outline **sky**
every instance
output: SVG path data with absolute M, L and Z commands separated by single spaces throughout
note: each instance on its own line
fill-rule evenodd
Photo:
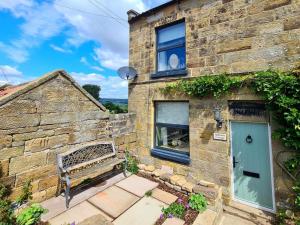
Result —
M 132 9 L 142 12 L 168 1 L 169 0 L 0 0 L 0 85 L 7 83 L 18 84 L 35 79 L 48 72 L 58 69 L 64 69 L 78 82 L 82 85 L 87 83 L 100 85 L 102 89 L 100 94 L 101 98 L 128 98 L 127 82 L 119 78 L 116 71 L 119 67 L 128 65 L 128 35 L 127 10 Z

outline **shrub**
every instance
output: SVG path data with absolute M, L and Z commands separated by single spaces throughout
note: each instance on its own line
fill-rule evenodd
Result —
M 146 192 L 145 195 L 147 197 L 153 196 L 152 195 L 152 190 L 150 190 Z
M 277 222 L 276 220 L 277 223 L 275 224 L 281 225 L 285 225 L 285 221 L 287 218 L 287 217 L 286 213 L 284 209 L 279 209 L 276 215 Z
M 296 194 L 295 201 L 295 208 L 299 210 L 300 208 L 300 182 L 299 182 L 294 185 L 296 186 L 293 186 L 293 190 L 294 190 Z
M 9 190 L 2 184 L 0 184 L 0 225 L 9 225 L 14 224 L 15 219 L 14 214 L 14 212 L 11 203 L 7 198 L 9 194 Z
M 22 188 L 22 192 L 20 196 L 17 198 L 16 203 L 19 205 L 21 205 L 27 202 L 27 201 L 32 199 L 32 187 L 31 180 L 27 180 L 29 181 L 26 181 Z
M 175 202 L 168 205 L 170 206 L 166 208 L 162 208 L 162 212 L 165 217 L 170 217 L 168 218 L 175 216 L 173 217 L 183 218 L 183 217 L 185 213 L 185 207 L 181 204 Z
M 33 225 L 37 224 L 40 220 L 42 214 L 46 212 L 47 211 L 38 204 L 32 204 L 32 205 L 25 209 L 17 216 L 17 220 L 16 220 L 18 225 Z
M 207 207 L 207 201 L 205 197 L 201 194 L 192 194 L 189 199 L 189 204 L 191 208 L 199 212 L 203 212 Z
M 137 158 L 135 158 L 131 155 L 130 154 L 127 150 L 126 153 L 125 153 L 127 161 L 126 164 L 127 171 L 132 172 L 130 173 L 137 174 L 138 172 L 138 168 L 137 163 L 138 163 L 136 159 Z

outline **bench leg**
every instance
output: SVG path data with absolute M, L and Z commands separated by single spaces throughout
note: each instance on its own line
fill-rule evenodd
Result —
M 59 178 L 58 181 L 56 193 L 56 197 L 58 197 L 59 196 L 61 192 L 62 186 L 63 185 L 62 182 L 61 178 Z
M 127 172 L 126 174 L 127 168 L 127 159 L 124 164 L 122 165 L 124 165 L 123 172 L 124 176 L 127 177 Z
M 65 194 L 66 204 L 66 208 L 69 208 L 69 203 L 71 198 L 70 193 L 70 189 L 71 183 L 69 177 L 70 176 L 66 176 L 66 187 Z

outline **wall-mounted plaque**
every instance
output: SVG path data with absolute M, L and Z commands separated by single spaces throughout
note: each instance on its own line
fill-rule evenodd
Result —
M 227 139 L 226 134 L 222 133 L 213 133 L 213 139 L 215 140 L 219 140 L 226 141 Z

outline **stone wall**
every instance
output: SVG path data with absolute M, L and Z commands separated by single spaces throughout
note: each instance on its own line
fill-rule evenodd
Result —
M 111 139 L 112 130 L 109 126 L 113 126 L 114 136 L 118 150 L 127 147 L 134 148 L 135 136 L 135 131 L 132 122 L 133 114 L 128 114 L 112 116 L 102 110 L 65 77 L 59 75 L 54 78 L 0 106 L 0 166 L 1 170 L 0 179 L 0 183 L 11 186 L 13 190 L 11 197 L 13 199 L 20 194 L 23 184 L 31 178 L 33 187 L 33 201 L 41 201 L 51 197 L 55 194 L 58 180 L 56 165 L 56 154 L 63 152 L 77 146 L 91 141 Z M 129 128 L 122 128 L 128 124 Z M 115 124 L 119 124 L 116 129 Z
M 129 111 L 136 114 L 137 148 L 136 152 L 142 163 L 154 165 L 158 169 L 165 166 L 172 167 L 175 173 L 186 177 L 189 182 L 196 183 L 202 179 L 216 184 L 222 187 L 224 200 L 230 201 L 231 197 L 232 167 L 230 157 L 230 137 L 229 120 L 240 120 L 258 122 L 269 122 L 273 130 L 276 126 L 269 116 L 265 118 L 255 117 L 233 117 L 228 110 L 228 100 L 250 100 L 257 101 L 261 99 L 249 90 L 242 90 L 218 100 L 208 98 L 198 99 L 180 95 L 166 96 L 159 93 L 159 88 L 177 80 L 205 75 L 225 73 L 232 74 L 245 73 L 253 71 L 265 70 L 271 67 L 283 70 L 289 70 L 299 65 L 300 60 L 300 0 L 267 0 L 263 1 L 249 0 L 184 0 L 140 17 L 130 22 L 130 65 L 137 69 L 138 77 L 129 84 Z M 176 101 L 181 100 L 189 101 L 190 125 L 190 152 L 191 164 L 187 166 L 156 158 L 150 156 L 150 150 L 153 146 L 154 134 L 154 102 L 164 100 Z M 155 28 L 185 18 L 186 30 L 186 62 L 187 76 L 181 77 L 151 79 L 150 74 L 155 73 L 156 63 L 156 35 Z M 273 164 L 276 199 L 277 204 L 284 204 L 291 199 L 289 190 L 285 184 L 285 179 L 275 161 Z M 222 107 L 222 115 L 225 120 L 223 127 L 217 130 L 213 116 L 213 108 L 218 105 Z M 272 140 L 273 158 L 283 147 L 279 141 Z M 227 134 L 227 141 L 212 140 L 215 131 Z
M 216 74 L 225 72 L 230 73 L 240 73 L 267 69 L 270 67 L 286 70 L 293 68 L 299 62 L 300 52 L 300 0 L 189 0 L 184 0 L 177 4 L 173 4 L 149 15 L 140 18 L 130 24 L 130 65 L 136 69 L 139 75 L 136 82 L 148 81 L 151 73 L 155 73 L 156 63 L 156 37 L 155 28 L 184 18 L 186 25 L 186 60 L 188 75 L 193 77 L 208 74 Z

